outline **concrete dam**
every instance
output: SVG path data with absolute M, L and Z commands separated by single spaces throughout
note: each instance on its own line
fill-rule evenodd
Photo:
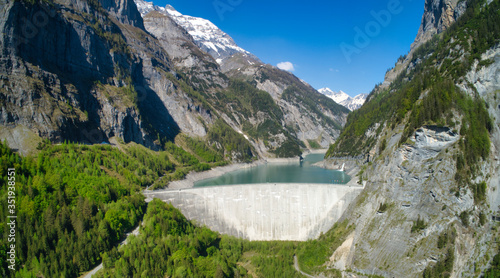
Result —
M 294 184 L 267 183 L 257 184 L 210 187 L 194 188 L 178 190 L 147 191 L 143 194 L 148 198 L 158 198 L 171 204 L 178 209 L 190 220 L 195 220 L 198 224 L 205 225 L 214 231 L 256 241 L 285 240 L 302 241 L 315 238 L 327 231 L 336 223 L 348 206 L 362 190 L 362 187 L 330 184 L 308 184 L 298 183 Z

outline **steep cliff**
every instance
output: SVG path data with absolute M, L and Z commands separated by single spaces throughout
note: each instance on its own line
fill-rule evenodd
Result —
M 4 11 L 0 20 L 2 61 L 0 67 L 2 78 L 1 94 L 2 104 L 1 124 L 5 127 L 23 125 L 42 137 L 57 141 L 69 140 L 91 143 L 101 143 L 116 135 L 127 141 L 134 141 L 154 148 L 157 133 L 167 138 L 174 138 L 179 131 L 178 126 L 151 87 L 147 79 L 156 73 L 145 69 L 148 63 L 154 63 L 165 71 L 170 71 L 173 65 L 158 43 L 143 30 L 142 18 L 131 1 L 101 3 L 76 0 L 52 3 L 29 3 L 18 1 L 2 1 Z
M 388 87 L 371 96 L 367 104 L 349 117 L 346 127 L 338 142 L 329 152 L 330 156 L 362 155 L 360 162 L 363 166 L 357 179 L 366 183 L 365 189 L 343 217 L 357 226 L 349 242 L 326 263 L 330 267 L 353 270 L 365 274 L 376 274 L 388 277 L 465 277 L 478 275 L 486 270 L 497 249 L 495 239 L 498 235 L 494 218 L 498 214 L 499 146 L 499 92 L 500 54 L 498 46 L 500 31 L 498 14 L 499 2 L 468 1 L 466 11 L 445 31 L 415 49 L 408 65 Z M 426 1 L 428 11 L 438 15 L 442 6 L 431 7 Z

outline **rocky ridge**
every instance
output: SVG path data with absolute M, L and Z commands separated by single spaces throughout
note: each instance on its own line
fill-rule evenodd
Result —
M 271 87 L 263 87 L 251 77 L 244 78 L 247 85 L 243 86 L 248 98 L 255 98 L 255 94 L 249 94 L 251 86 L 270 89 L 266 93 L 258 95 L 270 104 L 241 113 L 244 104 L 236 98 L 234 103 L 221 101 L 221 97 L 234 98 L 235 70 L 230 69 L 243 63 L 254 69 L 269 68 L 277 75 L 284 74 L 277 69 L 259 64 L 247 63 L 243 55 L 249 54 L 236 47 L 230 48 L 238 52 L 229 58 L 228 74 L 223 73 L 223 67 L 213 57 L 199 47 L 199 41 L 181 25 L 182 19 L 193 20 L 208 28 L 198 32 L 222 31 L 203 20 L 180 15 L 171 7 L 155 9 L 142 17 L 134 2 L 128 0 L 93 2 L 70 0 L 55 1 L 53 5 L 2 0 L 3 13 L 0 17 L 0 26 L 4 31 L 0 37 L 0 99 L 3 108 L 0 115 L 1 133 L 10 139 L 9 144 L 24 148 L 29 144 L 20 142 L 11 136 L 20 127 L 28 132 L 23 133 L 57 142 L 66 140 L 94 144 L 106 143 L 114 136 L 126 142 L 137 142 L 153 149 L 160 149 L 166 141 L 174 140 L 180 132 L 204 140 L 216 123 L 231 127 L 240 137 L 254 146 L 254 155 L 272 158 L 281 147 L 280 156 L 297 155 L 302 147 L 308 147 L 311 140 L 324 147 L 334 142 L 349 111 L 338 108 L 334 102 L 315 103 L 308 99 L 306 106 L 301 99 L 284 100 L 277 96 L 270 101 L 264 95 L 273 93 Z M 296 84 L 299 90 L 293 94 L 320 96 L 316 91 L 289 74 L 280 85 L 281 91 Z M 15 19 L 28 18 L 30 24 L 39 19 L 40 10 L 48 19 L 38 24 L 31 34 L 26 35 L 27 23 Z M 257 135 L 260 126 L 274 124 L 272 136 Z M 224 148 L 217 142 L 207 142 L 217 148 Z M 226 156 L 238 159 L 240 155 L 233 153 Z M 218 36 L 228 36 L 216 32 Z M 231 44 L 232 39 L 224 42 Z

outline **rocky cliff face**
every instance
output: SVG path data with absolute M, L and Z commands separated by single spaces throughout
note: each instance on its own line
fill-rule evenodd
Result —
M 448 28 L 465 12 L 466 6 L 466 1 L 452 0 L 426 0 L 421 25 L 415 40 L 411 48 L 414 49 L 431 39 L 436 34 L 440 34 Z
M 124 24 L 128 24 L 139 28 L 144 29 L 143 22 L 142 18 L 133 0 L 101 0 L 100 5 L 114 17 Z
M 143 21 L 134 3 L 126 0 L 120 1 L 89 2 L 76 0 L 56 2 L 52 5 L 44 4 L 29 4 L 18 1 L 2 1 L 4 11 L 0 22 L 2 30 L 1 45 L 2 61 L 0 65 L 2 110 L 1 119 L 2 125 L 8 127 L 25 126 L 40 136 L 56 141 L 68 140 L 92 143 L 107 142 L 109 137 L 118 136 L 126 142 L 133 141 L 154 148 L 159 147 L 158 137 L 172 140 L 180 130 L 202 135 L 206 132 L 199 121 L 210 116 L 206 109 L 198 108 L 186 113 L 178 108 L 200 107 L 173 83 L 171 76 L 175 75 L 173 69 L 175 65 L 158 41 L 144 30 Z

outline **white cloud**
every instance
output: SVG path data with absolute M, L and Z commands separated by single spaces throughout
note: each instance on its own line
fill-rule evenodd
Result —
M 282 63 L 278 63 L 277 66 L 279 69 L 292 72 L 295 70 L 294 65 L 290 62 L 280 62 Z

